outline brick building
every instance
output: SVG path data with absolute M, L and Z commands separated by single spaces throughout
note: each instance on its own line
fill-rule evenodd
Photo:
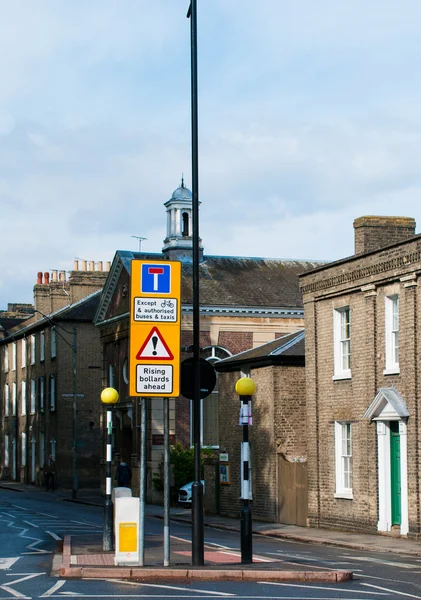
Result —
M 250 376 L 257 386 L 252 398 L 252 423 L 249 427 L 253 501 L 252 506 L 253 518 L 261 520 L 306 526 L 307 515 L 307 443 L 305 388 L 304 331 L 301 330 L 218 362 L 215 367 L 219 374 L 219 390 L 220 452 L 228 454 L 229 481 L 219 485 L 219 511 L 222 516 L 238 517 L 240 512 L 241 478 L 241 454 L 242 428 L 239 424 L 240 398 L 235 392 L 235 384 L 241 377 Z M 207 489 L 212 480 L 208 476 Z M 208 489 L 206 503 L 210 502 Z
M 320 267 L 300 277 L 305 312 L 308 449 L 309 522 L 313 526 L 339 528 L 353 531 L 378 532 L 414 537 L 420 537 L 421 519 L 420 512 L 421 500 L 420 461 L 421 450 L 420 393 L 420 362 L 421 334 L 419 326 L 421 300 L 419 282 L 421 267 L 421 235 L 415 235 L 414 219 L 399 217 L 362 217 L 355 220 L 355 255 Z
M 206 256 L 200 248 L 201 261 L 199 266 L 200 288 L 200 341 L 203 357 L 213 362 L 298 330 L 303 324 L 303 310 L 297 275 L 321 263 L 302 261 L 239 257 Z M 130 282 L 131 259 L 156 261 L 177 260 L 182 262 L 182 281 L 181 346 L 186 349 L 192 342 L 193 273 L 192 268 L 192 195 L 182 182 L 165 204 L 167 215 L 167 233 L 162 252 L 153 254 L 139 252 L 119 251 L 115 254 L 95 319 L 100 331 L 105 364 L 104 384 L 116 387 L 121 397 L 115 411 L 115 451 L 131 459 L 133 470 L 133 488 L 138 488 L 139 431 L 140 417 L 139 403 L 128 394 Z M 155 500 L 151 477 L 158 469 L 163 453 L 163 398 L 148 399 L 148 499 Z M 190 446 L 190 401 L 184 398 L 170 399 L 170 441 Z M 218 448 L 219 443 L 218 388 L 210 396 L 202 401 L 202 445 Z M 182 359 L 190 355 L 182 353 Z
M 98 303 L 101 289 L 107 276 L 100 262 L 98 271 L 91 262 L 88 270 L 84 260 L 80 271 L 76 260 L 75 266 L 68 279 L 64 271 L 40 274 L 34 289 L 34 304 L 31 316 L 5 332 L 0 342 L 1 367 L 0 372 L 1 416 L 0 425 L 0 478 L 42 484 L 42 466 L 50 453 L 56 459 L 58 486 L 72 487 L 74 473 L 78 476 L 80 487 L 99 486 L 99 420 L 101 408 L 99 398 L 102 374 L 102 358 L 98 332 L 92 322 Z

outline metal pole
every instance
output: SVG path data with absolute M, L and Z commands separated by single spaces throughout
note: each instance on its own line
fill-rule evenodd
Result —
M 139 565 L 144 567 L 145 551 L 145 512 L 146 468 L 146 413 L 147 415 L 146 406 L 146 397 L 141 397 L 141 438 L 140 461 L 140 489 L 139 493 L 140 497 L 140 508 L 139 531 Z
M 197 0 L 191 0 L 189 10 L 187 15 L 190 19 L 191 33 L 191 112 L 192 134 L 192 211 L 193 233 L 193 360 L 194 364 L 193 417 L 194 474 L 194 482 L 192 488 L 192 563 L 195 567 L 204 565 L 204 529 L 203 506 L 203 485 L 201 481 L 201 411 L 200 388 L 200 330 L 199 265 L 199 209 L 198 174 L 198 96 L 197 65 Z
M 164 478 L 164 566 L 169 566 L 170 562 L 170 546 L 169 523 L 170 497 L 170 458 L 169 435 L 169 398 L 164 398 Z
M 113 550 L 113 507 L 111 499 L 111 490 L 112 486 L 111 481 L 112 442 L 112 410 L 107 408 L 107 436 L 106 459 L 107 463 L 106 474 L 106 498 L 104 506 L 104 522 L 103 545 L 103 550 L 108 551 Z
M 76 448 L 77 440 L 77 329 L 74 327 L 73 334 L 73 453 L 72 457 L 73 461 L 73 481 L 72 498 L 76 499 L 78 490 L 77 458 L 77 446 Z
M 244 564 L 253 563 L 252 538 L 252 514 L 251 507 L 249 503 L 250 495 L 249 464 L 249 447 L 248 426 L 249 404 L 250 396 L 242 396 L 244 417 L 243 426 L 243 439 L 241 456 L 242 460 L 242 492 L 241 496 L 242 504 L 240 520 L 241 530 L 241 562 Z

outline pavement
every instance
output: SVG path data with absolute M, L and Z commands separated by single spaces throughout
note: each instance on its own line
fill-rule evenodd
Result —
M 114 552 L 103 552 L 102 547 L 102 534 L 64 536 L 61 560 L 60 576 L 68 578 L 126 578 L 140 580 L 164 580 L 187 579 L 202 580 L 221 579 L 232 580 L 341 582 L 352 579 L 352 571 L 336 570 L 325 570 L 313 565 L 307 566 L 305 571 L 299 563 L 283 560 L 273 560 L 253 554 L 253 563 L 245 565 L 241 563 L 240 553 L 204 545 L 204 566 L 196 567 L 191 566 L 191 545 L 189 541 L 171 536 L 169 566 L 163 567 L 163 536 L 146 536 L 144 566 L 114 565 Z M 365 534 L 257 521 L 253 521 L 253 534 L 257 534 L 306 543 L 412 556 L 421 556 L 421 541 L 379 534 Z M 59 489 L 54 492 L 47 492 L 33 485 L 0 481 L 0 489 L 12 490 L 18 493 L 24 492 L 54 495 L 60 501 L 104 507 L 104 498 L 97 490 L 78 490 L 77 499 L 72 499 L 72 491 Z M 240 520 L 213 515 L 204 515 L 204 525 L 209 527 L 240 532 Z M 191 509 L 182 507 L 170 507 L 170 521 L 191 523 Z M 162 506 L 146 504 L 145 516 L 163 519 L 164 513 Z

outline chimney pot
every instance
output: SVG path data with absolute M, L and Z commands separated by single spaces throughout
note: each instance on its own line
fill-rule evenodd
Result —
M 106 269 L 104 270 L 108 271 L 110 270 L 111 262 L 112 261 L 106 261 Z
M 77 271 L 79 270 L 79 265 L 78 260 L 75 259 L 74 262 L 74 270 Z
M 95 262 L 93 261 L 89 261 L 89 271 L 94 271 L 95 269 Z
M 51 281 L 53 282 L 57 282 L 58 278 L 58 271 L 56 270 L 52 270 L 52 274 Z
M 60 282 L 65 282 L 66 280 L 66 273 L 63 269 L 59 274 L 59 278 Z
M 87 262 L 86 260 L 82 260 L 82 271 L 87 271 Z
M 97 270 L 101 272 L 103 271 L 103 263 L 102 261 L 98 261 L 97 266 Z
M 44 275 L 44 280 L 45 284 L 49 284 L 50 277 L 49 272 L 45 272 Z
M 42 284 L 43 280 L 43 277 L 42 272 L 38 272 L 37 275 L 37 284 Z

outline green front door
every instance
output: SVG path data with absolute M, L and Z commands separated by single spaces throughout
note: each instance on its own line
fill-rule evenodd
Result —
M 400 445 L 399 422 L 395 421 L 390 421 L 390 453 L 391 475 L 391 501 L 392 525 L 401 525 L 401 482 L 400 459 Z

